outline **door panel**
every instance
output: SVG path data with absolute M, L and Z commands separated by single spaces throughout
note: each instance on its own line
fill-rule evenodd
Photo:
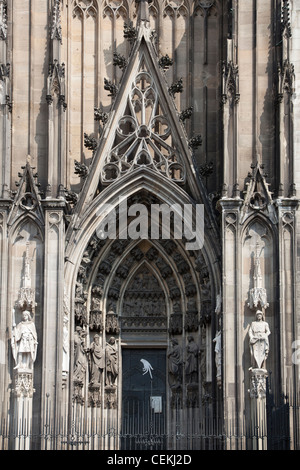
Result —
M 166 432 L 165 427 L 166 381 L 166 351 L 162 349 L 124 349 L 122 355 L 122 368 L 123 372 L 122 387 L 122 436 L 121 443 L 122 449 L 129 450 L 163 449 L 165 444 L 165 436 Z

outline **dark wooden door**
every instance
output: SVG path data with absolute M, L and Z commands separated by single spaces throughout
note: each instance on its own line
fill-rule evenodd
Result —
M 125 450 L 160 450 L 164 449 L 166 432 L 165 428 L 166 398 L 166 351 L 163 349 L 124 349 L 122 355 L 122 368 L 123 372 L 122 385 L 122 414 L 121 447 Z

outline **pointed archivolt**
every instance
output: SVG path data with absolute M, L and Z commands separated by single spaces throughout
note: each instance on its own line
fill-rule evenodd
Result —
M 185 171 L 179 151 L 171 131 L 171 126 L 168 116 L 168 112 L 161 99 L 158 87 L 150 70 L 143 51 L 138 69 L 131 77 L 129 91 L 126 102 L 125 112 L 118 120 L 114 140 L 111 148 L 106 153 L 101 173 L 101 180 L 102 184 L 110 183 L 128 172 L 140 167 L 148 167 L 179 183 L 183 183 L 185 179 Z

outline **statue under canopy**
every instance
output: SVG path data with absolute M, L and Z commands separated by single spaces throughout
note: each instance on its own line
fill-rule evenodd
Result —
M 251 323 L 249 330 L 249 338 L 250 350 L 252 361 L 252 368 L 262 368 L 268 356 L 269 350 L 269 340 L 268 338 L 271 332 L 270 331 L 268 323 L 263 320 L 263 313 L 261 310 L 257 310 L 256 315 L 256 320 Z
M 16 364 L 15 369 L 18 369 L 20 371 L 33 371 L 33 363 L 35 362 L 37 351 L 37 334 L 35 325 L 28 310 L 24 310 L 22 314 L 22 321 L 17 325 L 13 324 L 12 335 L 12 348 L 13 356 L 15 360 Z

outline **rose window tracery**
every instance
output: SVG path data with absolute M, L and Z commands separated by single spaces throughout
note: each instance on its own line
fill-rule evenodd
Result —
M 157 87 L 151 75 L 147 70 L 143 69 L 136 76 L 132 83 L 125 112 L 118 122 L 114 144 L 106 157 L 102 171 L 102 183 L 110 183 L 128 172 L 141 167 L 150 168 L 179 183 L 183 183 L 185 179 L 185 173 L 178 150 L 173 142 L 170 123 L 164 110 L 161 105 Z

